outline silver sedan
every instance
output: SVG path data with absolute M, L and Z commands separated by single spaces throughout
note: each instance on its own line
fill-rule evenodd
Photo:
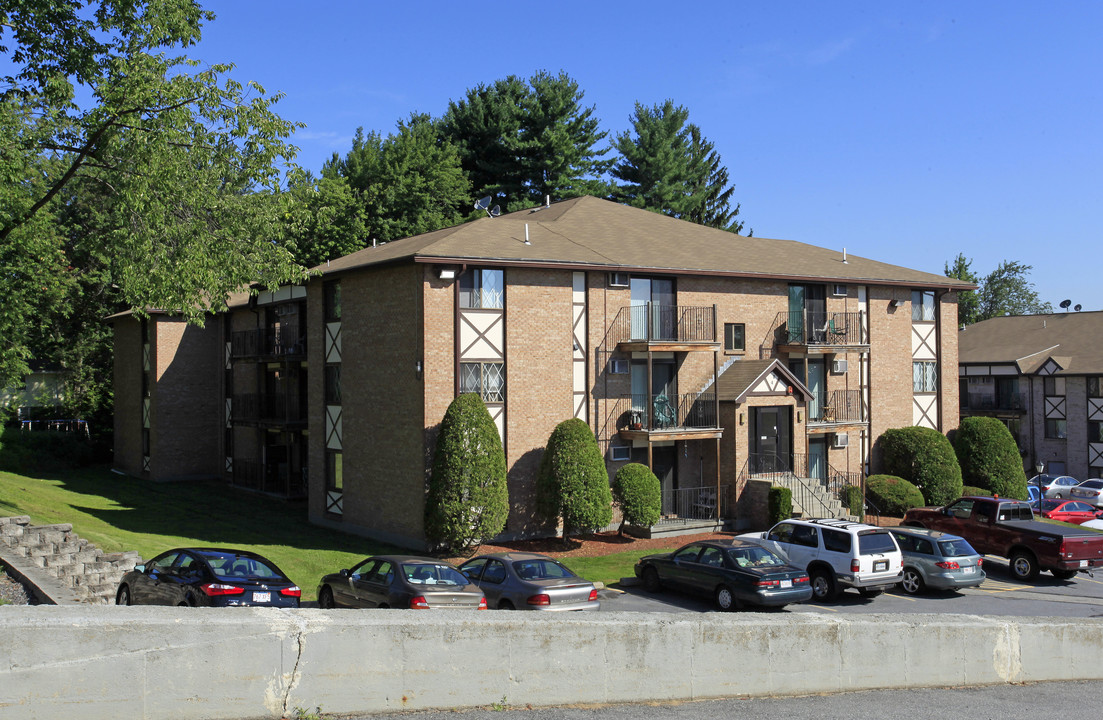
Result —
M 459 569 L 473 583 L 483 590 L 491 607 L 502 609 L 520 609 L 550 611 L 597 611 L 600 604 L 594 584 L 576 575 L 554 559 L 534 553 L 509 552 L 478 556 L 462 564 Z

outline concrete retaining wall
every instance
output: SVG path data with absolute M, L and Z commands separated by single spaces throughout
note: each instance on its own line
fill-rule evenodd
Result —
M 1044 618 L 1028 620 L 943 615 L 681 614 L 603 613 L 570 616 L 503 612 L 472 613 L 404 611 L 239 610 L 113 607 L 4 607 L 0 609 L 0 718 L 27 720 L 68 716 L 91 720 L 121 717 L 182 720 L 205 718 L 279 718 L 299 707 L 342 713 L 480 706 L 504 701 L 512 705 L 687 700 L 724 697 L 1102 678 L 1103 621 Z

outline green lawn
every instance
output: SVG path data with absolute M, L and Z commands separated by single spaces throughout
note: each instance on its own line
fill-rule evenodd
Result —
M 395 547 L 309 524 L 304 503 L 294 503 L 233 489 L 220 482 L 153 483 L 99 469 L 82 469 L 38 478 L 0 471 L 0 516 L 29 515 L 35 524 L 72 523 L 75 532 L 107 552 L 138 551 L 146 560 L 165 550 L 182 546 L 221 546 L 254 551 L 273 560 L 303 589 L 303 600 L 315 600 L 318 580 L 326 573 L 349 567 L 367 555 L 395 551 Z M 613 584 L 623 577 L 632 577 L 635 559 L 652 551 L 630 551 L 596 558 L 571 558 L 565 562 L 573 571 L 590 580 Z M 674 537 L 671 549 L 682 544 Z

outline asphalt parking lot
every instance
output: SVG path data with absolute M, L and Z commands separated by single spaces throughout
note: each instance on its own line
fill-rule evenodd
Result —
M 855 590 L 843 591 L 835 601 L 828 603 L 810 602 L 788 606 L 779 612 L 836 614 L 841 613 L 946 613 L 999 616 L 1034 617 L 1071 617 L 1094 618 L 1103 617 L 1103 573 L 1098 573 L 1093 577 L 1081 572 L 1073 580 L 1059 580 L 1044 572 L 1033 583 L 1023 583 L 1010 577 L 1005 559 L 985 556 L 984 569 L 988 576 L 981 586 L 956 592 L 933 592 L 911 597 L 898 588 L 871 599 L 861 598 Z M 716 610 L 709 599 L 699 599 L 664 590 L 658 593 L 647 593 L 640 585 L 620 589 L 608 589 L 601 592 L 602 611 L 677 612 L 711 612 Z

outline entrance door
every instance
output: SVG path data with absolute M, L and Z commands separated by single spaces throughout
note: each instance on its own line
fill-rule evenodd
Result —
M 675 448 L 671 446 L 657 446 L 652 448 L 652 471 L 659 480 L 662 492 L 662 513 L 672 515 L 678 515 L 678 510 L 676 499 L 677 494 L 676 459 Z
M 674 285 L 672 279 L 660 278 L 632 277 L 630 281 L 631 313 L 631 334 L 633 340 L 671 340 L 675 338 L 674 297 Z M 650 317 L 650 328 L 647 324 Z
M 808 445 L 808 472 L 810 477 L 817 479 L 826 485 L 827 477 L 827 455 L 826 438 L 825 437 L 809 438 Z
M 754 449 L 755 457 L 756 472 L 778 472 L 792 469 L 792 436 L 791 407 L 760 407 L 753 409 L 750 431 L 752 434 L 750 446 Z

